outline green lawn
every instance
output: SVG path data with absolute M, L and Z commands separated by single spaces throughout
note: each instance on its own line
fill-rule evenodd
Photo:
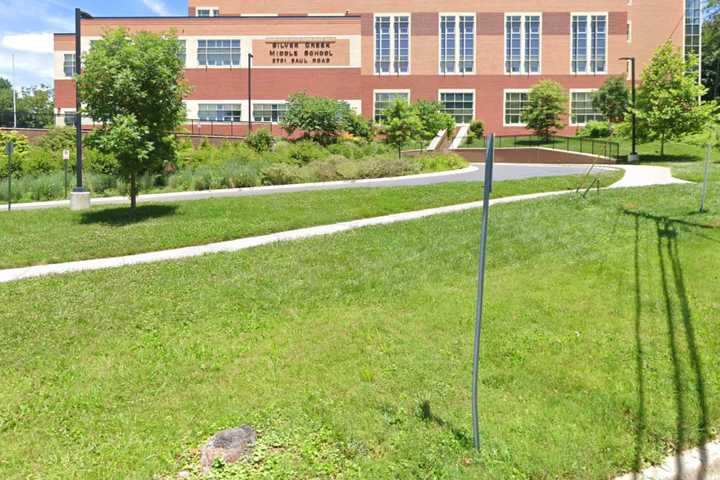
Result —
M 160 204 L 141 204 L 133 217 L 126 206 L 97 207 L 88 212 L 72 212 L 66 209 L 23 211 L 0 214 L 0 253 L 0 268 L 4 268 L 130 254 L 220 241 L 342 221 L 479 200 L 482 196 L 482 185 L 477 183 L 451 183 L 416 187 L 349 189 L 194 201 Z M 543 191 L 574 189 L 580 180 L 579 175 L 498 182 L 494 190 L 495 197 Z M 612 172 L 601 175 L 603 186 L 620 179 L 623 173 Z
M 0 476 L 4 479 L 147 479 L 161 473 L 171 478 L 196 454 L 194 449 L 220 428 L 250 423 L 262 433 L 252 461 L 217 471 L 213 478 L 351 478 L 604 479 L 716 435 L 720 424 L 720 319 L 720 186 L 713 184 L 709 213 L 696 215 L 697 185 L 607 191 L 584 200 L 570 196 L 492 208 L 486 317 L 483 333 L 480 397 L 482 451 L 477 455 L 470 446 L 470 369 L 480 210 L 225 254 L 12 283 L 0 287 L 0 366 Z

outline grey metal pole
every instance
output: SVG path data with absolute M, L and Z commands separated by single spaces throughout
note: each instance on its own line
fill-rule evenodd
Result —
M 478 412 L 478 382 L 481 330 L 483 314 L 484 287 L 488 230 L 490 201 L 490 196 L 492 189 L 494 150 L 494 134 L 490 134 L 487 141 L 484 182 L 483 212 L 479 259 L 475 328 L 472 379 L 472 410 L 473 432 L 473 444 L 476 449 L 480 449 L 479 417 Z
M 637 121 L 635 109 L 636 107 L 636 58 L 631 56 L 631 71 L 632 93 L 632 105 L 633 109 L 632 118 L 632 151 L 633 159 L 637 157 L 636 145 L 637 143 Z
M 11 55 L 12 63 L 12 90 L 13 112 L 13 128 L 17 128 L 17 98 L 16 83 L 15 60 L 15 55 L 13 54 Z
M 254 57 L 252 53 L 248 53 L 248 134 L 252 132 L 252 61 Z
M 76 86 L 75 92 L 76 94 L 76 109 L 75 116 L 76 138 L 76 186 L 74 189 L 75 192 L 84 192 L 83 181 L 83 156 L 82 133 L 81 98 L 77 78 L 75 78 Z M 81 20 L 83 17 L 83 13 L 80 8 L 75 8 L 75 73 L 78 77 L 81 73 Z
M 700 213 L 703 213 L 705 210 L 705 200 L 707 191 L 708 183 L 709 169 L 711 157 L 712 147 L 710 143 L 707 143 L 706 146 L 705 157 L 704 174 L 704 178 L 701 196 L 701 200 Z
M 12 210 L 11 209 L 12 199 L 12 190 L 11 186 L 12 180 L 12 155 L 14 148 L 14 143 L 10 142 L 6 144 L 5 151 L 8 157 L 8 211 Z

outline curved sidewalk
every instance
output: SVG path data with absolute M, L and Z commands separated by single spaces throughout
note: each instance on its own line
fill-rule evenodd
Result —
M 214 198 L 224 198 L 265 195 L 285 193 L 352 188 L 368 188 L 418 186 L 444 183 L 478 181 L 483 181 L 483 172 L 478 165 L 471 165 L 465 168 L 456 170 L 395 177 L 341 181 L 317 182 L 311 183 L 209 190 L 144 194 L 138 196 L 138 202 L 170 202 L 200 200 Z M 583 174 L 588 170 L 586 165 L 507 164 L 497 164 L 494 174 L 497 181 L 522 179 L 526 178 Z M 69 200 L 20 203 L 11 206 L 15 211 L 69 207 Z M 122 205 L 130 203 L 127 196 L 115 196 L 111 197 L 96 197 L 92 199 L 92 206 L 109 205 Z M 6 204 L 0 204 L 0 213 L 6 212 Z M 608 169 L 604 166 L 599 168 Z
M 46 265 L 40 265 L 0 270 L 0 284 L 19 280 L 58 274 L 114 268 L 124 266 L 150 263 L 194 257 L 212 253 L 238 251 L 278 242 L 309 238 L 337 233 L 375 225 L 382 225 L 408 221 L 432 216 L 482 208 L 482 201 L 466 203 L 407 212 L 293 230 L 258 236 L 194 246 L 116 257 L 84 260 Z M 652 174 L 644 176 L 644 167 L 629 168 L 621 167 L 627 171 L 626 177 L 615 185 L 636 187 L 670 183 L 686 183 L 671 177 L 668 169 L 664 173 L 659 170 L 667 167 L 652 167 Z M 570 194 L 571 190 L 535 193 L 492 199 L 490 205 L 495 205 Z

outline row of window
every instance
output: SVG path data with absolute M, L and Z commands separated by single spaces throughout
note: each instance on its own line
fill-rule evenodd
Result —
M 458 124 L 469 124 L 473 119 L 474 115 L 475 95 L 474 91 L 442 91 L 439 95 L 439 100 L 446 112 L 450 113 Z M 571 90 L 570 95 L 570 125 L 583 125 L 592 120 L 602 120 L 603 116 L 593 108 L 592 100 L 593 90 Z M 505 126 L 524 126 L 523 117 L 528 105 L 528 90 L 505 90 L 504 95 L 504 117 L 503 121 Z M 395 100 L 410 101 L 410 91 L 376 91 L 374 97 L 374 115 L 375 121 L 380 123 L 384 120 L 383 113 Z
M 221 104 L 199 103 L 198 119 L 201 121 L 224 122 L 241 122 L 242 104 Z M 281 121 L 287 111 L 287 103 L 253 103 L 252 110 L 253 121 L 258 122 L 277 123 Z
M 571 73 L 607 73 L 608 18 L 605 13 L 577 13 L 571 15 Z M 513 14 L 505 14 L 505 72 L 509 74 L 538 74 L 541 70 L 542 14 Z M 444 74 L 470 74 L 475 71 L 476 31 L 475 14 L 440 14 L 439 71 Z M 376 15 L 374 25 L 375 39 L 375 74 L 408 74 L 410 70 L 409 54 L 410 50 L 410 15 Z

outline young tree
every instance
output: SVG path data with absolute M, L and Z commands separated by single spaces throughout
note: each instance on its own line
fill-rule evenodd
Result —
M 425 140 L 431 140 L 442 130 L 446 130 L 448 135 L 451 135 L 455 127 L 455 121 L 453 116 L 444 111 L 442 104 L 439 102 L 432 102 L 424 100 L 419 100 L 412 105 L 418 117 L 422 123 L 423 127 L 421 136 Z
M 382 126 L 382 131 L 385 136 L 385 142 L 397 148 L 399 159 L 402 154 L 402 148 L 409 143 L 421 139 L 425 132 L 423 123 L 417 114 L 417 110 L 404 100 L 398 98 L 388 106 L 383 112 L 384 120 Z
M 342 101 L 323 97 L 316 97 L 300 92 L 291 95 L 288 100 L 288 107 L 282 122 L 282 128 L 290 135 L 299 130 L 323 144 L 333 143 L 337 138 L 348 126 L 348 120 L 353 112 L 348 104 Z
M 562 129 L 566 125 L 561 121 L 561 117 L 566 114 L 567 97 L 561 85 L 554 81 L 548 80 L 544 80 L 537 83 L 529 93 L 527 108 L 523 116 L 523 120 L 530 129 L 534 130 L 536 134 L 548 140 L 556 129 Z
M 40 85 L 39 87 L 23 88 L 22 92 L 17 101 L 18 119 L 18 124 L 25 128 L 45 128 L 54 124 L 54 111 L 52 91 L 47 85 Z
M 660 141 L 660 156 L 664 156 L 665 143 L 670 140 L 701 132 L 712 120 L 717 107 L 715 102 L 702 102 L 698 100 L 706 93 L 705 87 L 698 83 L 695 60 L 691 58 L 687 63 L 684 59 L 683 55 L 674 49 L 673 45 L 668 41 L 656 51 L 651 61 L 641 74 L 641 87 L 638 93 L 637 104 L 635 111 L 640 129 L 644 130 L 643 137 Z
M 598 90 L 594 93 L 592 102 L 594 109 L 602 113 L 610 122 L 615 123 L 622 122 L 629 107 L 629 93 L 625 79 L 621 76 L 614 76 L 608 78 Z
M 184 121 L 185 111 L 182 99 L 190 90 L 184 78 L 184 66 L 179 57 L 181 47 L 174 33 L 161 34 L 142 32 L 132 35 L 123 28 L 105 33 L 104 38 L 94 43 L 85 57 L 83 71 L 78 79 L 81 97 L 85 105 L 84 114 L 105 125 L 92 134 L 92 144 L 117 156 L 121 173 L 130 184 L 131 207 L 136 205 L 137 179 L 143 173 L 160 170 L 164 162 L 173 160 L 175 156 L 175 143 L 172 132 Z M 137 159 L 131 158 L 130 151 L 137 153 Z

